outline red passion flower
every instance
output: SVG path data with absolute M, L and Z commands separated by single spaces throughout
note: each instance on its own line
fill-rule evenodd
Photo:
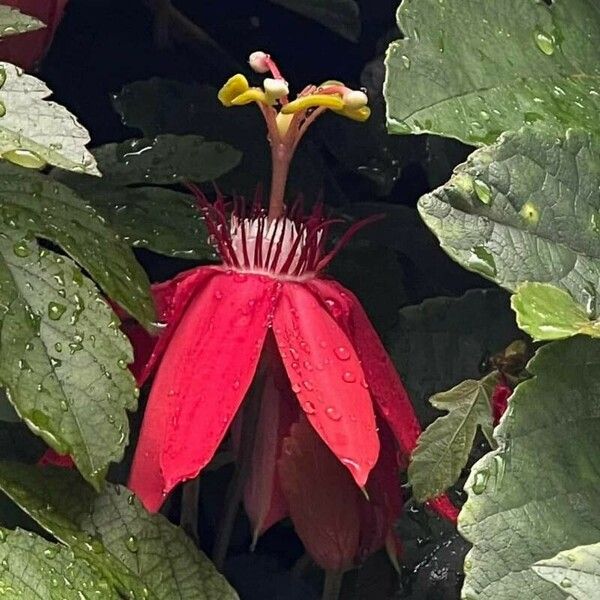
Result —
M 297 206 L 288 211 L 282 202 L 290 159 L 307 126 L 327 108 L 360 121 L 369 117 L 365 94 L 333 81 L 306 88 L 294 102 L 287 99 L 287 86 L 269 55 L 254 52 L 249 62 L 257 72 L 272 71 L 263 88 L 251 88 L 243 75 L 231 77 L 218 96 L 226 106 L 256 102 L 266 118 L 273 157 L 273 177 L 268 211 L 257 200 L 248 211 L 239 199 L 228 205 L 220 195 L 212 205 L 197 188 L 193 189 L 223 264 L 194 268 L 152 288 L 163 331 L 153 339 L 138 326 L 123 325 L 137 351 L 133 368 L 140 385 L 155 371 L 128 485 L 150 511 L 157 511 L 175 485 L 195 477 L 209 463 L 229 430 L 239 466 L 245 454 L 246 464 L 244 503 L 256 537 L 288 515 L 311 557 L 326 570 L 343 571 L 386 545 L 393 557 L 400 548 L 393 529 L 404 503 L 397 472 L 405 468 L 421 430 L 400 378 L 357 298 L 340 284 L 324 276 L 324 270 L 351 235 L 366 222 L 355 223 L 329 251 L 325 243 L 331 224 L 318 205 L 305 217 Z M 430 503 L 442 515 L 454 521 L 458 512 L 445 496 Z

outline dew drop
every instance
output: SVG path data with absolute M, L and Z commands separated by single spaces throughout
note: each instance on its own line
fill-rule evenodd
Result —
M 562 579 L 560 583 L 561 587 L 566 588 L 570 588 L 572 585 L 572 583 L 570 579 L 566 577 Z
M 121 358 L 117 360 L 117 366 L 121 369 L 123 370 L 127 368 L 127 361 Z
M 534 35 L 535 42 L 540 51 L 542 51 L 545 55 L 550 56 L 554 54 L 555 50 L 555 41 L 553 36 L 542 31 L 536 31 Z
M 133 553 L 137 553 L 138 549 L 138 543 L 136 537 L 132 535 L 128 537 L 125 543 L 126 546 L 129 551 Z
M 31 251 L 29 246 L 25 240 L 18 241 L 13 247 L 13 251 L 15 255 L 19 257 L 24 258 L 30 255 Z
M 342 378 L 344 382 L 349 383 L 353 383 L 356 381 L 356 377 L 354 373 L 350 371 L 347 371 L 343 373 Z
M 341 360 L 348 360 L 351 356 L 350 352 L 347 348 L 343 346 L 339 346 L 334 349 L 334 352 L 337 358 Z
M 473 484 L 471 488 L 474 494 L 479 495 L 483 493 L 486 489 L 489 478 L 489 472 L 486 468 L 482 470 L 477 472 L 475 475 Z
M 21 167 L 33 169 L 41 169 L 46 166 L 46 162 L 42 158 L 32 151 L 24 149 L 14 149 L 3 153 L 1 157 L 6 160 Z
M 334 407 L 330 406 L 331 407 L 327 407 L 325 412 L 328 418 L 329 418 L 334 421 L 338 421 L 341 419 L 341 415 L 338 410 Z
M 298 383 L 294 383 L 291 387 L 292 391 L 296 394 L 300 393 L 302 388 L 301 387 Z
M 66 306 L 62 304 L 54 302 L 50 302 L 47 307 L 48 317 L 52 320 L 56 321 L 60 319 L 66 310 Z
M 315 388 L 314 387 L 311 381 L 307 380 L 305 380 L 304 382 L 303 380 L 303 385 L 306 390 L 311 391 Z
M 473 182 L 473 187 L 476 194 L 478 198 L 482 203 L 486 204 L 490 204 L 492 199 L 491 190 L 489 186 L 484 182 L 476 178 Z
M 315 407 L 313 403 L 309 401 L 307 401 L 302 404 L 302 409 L 308 414 L 314 414 L 315 412 Z
M 0 117 L 1 117 L 5 116 L 6 112 L 6 108 L 4 103 L 0 101 Z
M 410 58 L 406 55 L 402 55 L 401 58 L 403 64 L 406 69 L 410 69 L 411 63 L 411 62 Z

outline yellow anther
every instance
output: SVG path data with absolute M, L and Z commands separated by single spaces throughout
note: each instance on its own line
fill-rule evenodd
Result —
M 232 106 L 235 99 L 245 92 L 249 90 L 249 84 L 246 78 L 241 74 L 236 74 L 227 81 L 220 90 L 218 94 L 218 98 L 223 105 L 227 107 Z
M 281 110 L 282 114 L 291 114 L 314 107 L 323 107 L 335 110 L 342 110 L 344 107 L 344 103 L 340 96 L 323 94 L 316 94 L 312 95 L 303 96 L 283 106 Z
M 264 91 L 258 88 L 251 88 L 244 92 L 240 94 L 231 101 L 229 105 L 238 106 L 245 105 L 254 102 L 258 102 L 264 104 L 271 104 L 268 99 Z
M 353 108 L 345 107 L 341 110 L 335 111 L 339 114 L 346 117 L 356 121 L 362 122 L 366 121 L 370 117 L 371 111 L 368 106 L 364 106 L 356 109 Z

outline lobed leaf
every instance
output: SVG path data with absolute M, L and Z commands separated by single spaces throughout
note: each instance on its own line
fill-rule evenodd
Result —
M 478 427 L 491 431 L 493 425 L 491 399 L 495 386 L 498 381 L 498 373 L 494 372 L 480 380 L 465 380 L 450 390 L 435 394 L 429 401 L 440 410 L 448 411 L 448 414 L 435 420 L 419 437 L 418 444 L 413 452 L 408 470 L 408 477 L 416 500 L 423 502 L 441 495 L 459 479 L 462 469 L 466 466 L 473 444 Z
M 65 107 L 46 99 L 51 93 L 46 84 L 34 77 L 26 74 L 19 68 L 9 63 L 0 62 L 0 152 L 0 157 L 24 167 L 39 169 L 48 164 L 68 170 L 94 175 L 100 175 L 95 159 L 85 146 L 90 140 L 88 132 Z
M 0 38 L 4 38 L 41 29 L 45 27 L 44 23 L 35 17 L 25 14 L 15 7 L 2 5 L 0 8 Z
M 46 176 L 9 165 L 0 165 L 0 219 L 6 227 L 23 231 L 51 241 L 59 246 L 87 271 L 111 299 L 117 302 L 148 328 L 155 318 L 148 277 L 136 260 L 130 248 L 105 224 L 105 219 L 66 186 Z
M 169 523 L 162 515 L 150 515 L 129 490 L 121 486 L 108 485 L 99 496 L 80 479 L 76 472 L 64 469 L 46 468 L 3 462 L 0 466 L 0 488 L 45 529 L 72 550 L 76 558 L 84 559 L 105 577 L 124 597 L 148 600 L 237 600 L 237 595 L 206 557 L 196 549 L 192 541 L 178 528 Z
M 137 407 L 137 390 L 133 377 L 126 366 L 134 359 L 129 342 L 118 326 L 118 321 L 91 281 L 85 277 L 71 260 L 39 247 L 35 240 L 17 231 L 0 234 L 0 381 L 16 411 L 29 427 L 59 453 L 70 454 L 84 477 L 96 487 L 100 488 L 110 461 L 120 461 L 128 439 L 129 427 L 126 411 Z
M 448 183 L 420 199 L 418 209 L 427 226 L 435 233 L 445 251 L 465 268 L 476 272 L 512 291 L 526 281 L 552 284 L 569 292 L 578 303 L 596 310 L 596 299 L 600 282 L 600 168 L 600 138 L 583 131 L 570 130 L 561 137 L 525 129 L 519 132 L 504 134 L 495 145 L 475 151 L 464 165 L 459 166 Z
M 600 543 L 581 546 L 560 552 L 553 558 L 537 562 L 532 568 L 540 577 L 555 584 L 558 588 L 567 593 L 575 600 L 589 600 L 595 597 L 600 589 Z
M 519 327 L 525 331 L 536 341 L 561 339 L 584 333 L 593 337 L 600 337 L 600 322 L 591 319 L 582 306 L 577 304 L 567 292 L 548 284 L 534 283 L 526 283 L 521 285 L 511 299 L 511 305 L 516 314 Z
M 600 456 L 597 451 L 600 420 L 600 340 L 580 336 L 541 347 L 527 367 L 533 378 L 517 386 L 504 417 L 493 433 L 500 448 L 488 454 L 474 465 L 465 487 L 469 497 L 459 516 L 459 531 L 473 546 L 465 561 L 465 581 L 462 593 L 463 598 L 510 600 L 517 598 L 542 598 L 546 600 L 562 600 L 569 590 L 561 590 L 538 576 L 532 568 L 538 561 L 551 558 L 559 552 L 580 545 L 596 543 L 600 536 L 600 515 L 597 509 L 597 499 L 600 492 Z
M 21 530 L 9 531 L 0 528 L 0 596 L 25 600 L 82 600 L 82 598 L 101 598 L 105 600 L 118 600 L 122 597 L 98 570 L 85 560 L 77 559 L 69 549 L 47 541 L 41 537 Z
M 598 133 L 600 129 L 597 114 L 600 108 L 600 8 L 596 0 L 556 0 L 549 5 L 531 0 L 505 0 L 500 4 L 470 0 L 404 0 L 398 11 L 398 24 L 405 37 L 391 44 L 388 51 L 385 93 L 388 105 L 387 126 L 392 133 L 430 133 L 456 138 L 468 144 L 479 145 L 492 143 L 502 132 L 532 125 L 560 135 L 569 127 L 580 127 Z

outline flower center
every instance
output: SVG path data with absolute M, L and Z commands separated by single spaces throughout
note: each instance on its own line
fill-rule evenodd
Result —
M 225 266 L 234 271 L 249 272 L 289 280 L 304 280 L 317 276 L 356 232 L 366 224 L 379 219 L 382 215 L 375 215 L 352 224 L 328 252 L 325 247 L 328 231 L 340 219 L 327 219 L 323 214 L 321 203 L 316 205 L 310 214 L 303 216 L 299 202 L 281 217 L 271 220 L 257 198 L 247 216 L 244 201 L 238 198 L 233 201 L 233 209 L 228 208 L 223 197 L 219 193 L 215 202 L 211 204 L 199 188 L 190 184 L 190 189 L 194 192 L 208 229 L 211 241 L 215 246 Z

